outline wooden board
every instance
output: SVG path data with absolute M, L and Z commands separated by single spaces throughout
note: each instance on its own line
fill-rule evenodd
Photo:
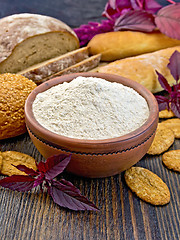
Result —
M 88 240 L 94 239 L 111 240 L 127 239 L 128 240 L 138 239 L 142 240 L 147 239 L 152 239 L 156 240 L 160 239 L 167 240 L 173 239 L 175 240 L 179 239 L 180 233 L 180 213 L 179 209 L 180 205 L 180 174 L 169 170 L 162 164 L 161 156 L 146 156 L 135 165 L 144 167 L 154 172 L 164 180 L 170 189 L 171 195 L 171 200 L 169 204 L 161 207 L 148 204 L 137 198 L 128 188 L 124 180 L 123 173 L 115 176 L 101 179 L 87 179 L 71 175 L 66 173 L 63 177 L 71 182 L 82 191 L 81 192 L 98 206 L 100 210 L 99 212 L 77 212 L 61 208 L 54 203 L 47 193 L 42 194 L 39 189 L 26 193 L 15 192 L 7 189 L 0 188 L 0 240 L 23 239 L 36 239 L 40 240 L 51 239 L 55 240 L 59 239 Z M 28 133 L 12 139 L 0 141 L 0 151 L 12 150 L 19 151 L 31 155 L 38 161 L 43 159 L 29 138 Z M 180 140 L 176 140 L 171 149 L 180 149 Z

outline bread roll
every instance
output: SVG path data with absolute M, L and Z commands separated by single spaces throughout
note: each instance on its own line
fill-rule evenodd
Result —
M 159 32 L 151 33 L 146 33 L 131 31 L 120 31 L 118 32 L 111 32 L 99 34 L 93 37 L 90 41 L 88 45 L 90 48 L 90 53 L 93 55 L 100 53 L 102 54 L 102 56 L 101 60 L 104 61 L 113 61 L 115 60 L 138 55 L 155 51 L 166 48 L 175 46 L 180 45 L 180 40 L 177 40 L 170 38 L 163 34 Z
M 28 96 L 32 90 L 36 87 L 36 84 L 32 81 L 20 75 L 7 73 L 5 74 L 1 74 L 0 77 L 0 140 L 16 136 L 22 134 L 27 131 L 26 130 L 25 123 L 24 111 L 24 107 L 25 101 Z
M 79 48 L 79 41 L 76 35 L 72 29 L 60 20 L 47 16 L 40 15 L 36 14 L 31 14 L 23 13 L 13 15 L 0 19 L 0 73 L 5 73 L 7 72 L 16 73 L 30 66 L 41 62 L 60 55 L 73 50 Z
M 169 59 L 174 51 L 176 50 L 180 52 L 180 46 L 176 46 L 178 47 L 169 48 L 161 50 L 151 53 L 140 55 L 135 57 L 127 58 L 115 61 L 106 65 L 106 66 L 101 67 L 96 71 L 103 73 L 107 73 L 116 74 L 133 80 L 141 84 L 151 91 L 153 93 L 159 92 L 159 91 L 163 90 L 160 84 L 159 83 L 157 75 L 155 71 L 156 70 L 162 74 L 168 81 L 170 85 L 175 84 L 175 81 L 166 65 L 169 63 Z

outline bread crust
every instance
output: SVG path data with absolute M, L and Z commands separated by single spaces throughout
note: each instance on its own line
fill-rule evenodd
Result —
M 93 37 L 90 41 L 88 45 L 90 48 L 90 53 L 93 55 L 100 53 L 102 54 L 102 61 L 113 61 L 115 60 L 138 55 L 155 51 L 166 48 L 175 46 L 180 45 L 180 40 L 170 38 L 163 34 L 159 32 L 150 33 L 146 33 L 131 31 L 121 31 L 117 32 L 111 32 L 99 34 Z
M 24 111 L 24 107 L 25 101 L 28 96 L 32 90 L 36 87 L 36 84 L 32 81 L 20 75 L 7 73 L 8 74 L 1 74 L 0 77 L 0 140 L 20 135 L 26 132 L 25 121 Z
M 96 67 L 99 63 L 101 58 L 101 54 L 97 54 L 97 55 L 92 56 L 84 60 L 69 67 L 48 77 L 41 80 L 43 82 L 44 82 L 52 78 L 60 76 L 67 74 L 81 72 L 86 72 Z
M 1 53 L 0 58 L 0 62 L 4 61 L 8 57 L 9 57 L 16 45 L 20 44 L 20 43 L 26 39 L 35 35 L 43 34 L 49 32 L 53 32 L 65 30 L 69 32 L 76 37 L 76 35 L 72 29 L 67 25 L 61 21 L 57 19 L 47 16 L 37 14 L 23 13 L 21 14 L 16 14 L 5 17 L 1 19 L 0 20 L 0 49 Z
M 46 61 L 39 64 L 33 66 L 18 73 L 32 80 L 37 84 L 38 84 L 42 83 L 42 79 L 47 78 L 52 75 L 57 73 L 58 72 L 62 71 L 67 68 L 79 62 L 88 58 L 89 56 L 89 52 L 87 47 L 85 47 L 67 53 L 60 56 Z
M 5 73 L 7 72 L 16 73 L 34 64 L 38 63 L 65 53 L 73 50 L 79 48 L 79 41 L 74 31 L 67 25 L 61 21 L 57 19 L 47 16 L 36 14 L 23 13 L 21 14 L 16 14 L 8 16 L 4 18 L 0 19 L 0 53 L 1 51 L 0 60 L 0 73 Z
M 169 59 L 172 54 L 175 50 L 180 51 L 180 46 L 176 46 L 178 47 L 174 47 L 161 50 L 152 53 L 144 54 L 135 57 L 131 57 L 115 61 L 106 65 L 107 66 L 99 67 L 97 72 L 116 74 L 133 80 L 141 84 L 151 91 L 153 93 L 155 93 L 163 90 L 158 80 L 158 77 L 155 71 L 156 70 L 162 74 L 168 81 L 170 85 L 176 84 L 175 83 L 175 81 L 168 68 L 167 67 L 168 62 L 169 64 Z

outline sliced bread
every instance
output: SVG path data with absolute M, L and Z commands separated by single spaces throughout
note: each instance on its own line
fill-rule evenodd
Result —
M 0 49 L 1 53 L 0 58 L 0 73 L 10 72 L 12 73 L 16 73 L 33 65 L 44 61 L 68 52 L 79 48 L 79 41 L 76 35 L 72 29 L 60 20 L 47 16 L 36 14 L 21 13 L 23 14 L 16 14 L 0 19 Z
M 67 68 L 79 62 L 88 58 L 89 56 L 88 46 L 83 48 L 77 49 L 73 51 L 67 53 L 60 56 L 32 66 L 22 71 L 18 72 L 18 74 L 20 74 L 32 80 L 36 83 L 38 84 L 41 83 L 41 80 L 50 76 L 58 72 L 62 71 Z
M 101 54 L 97 54 L 97 55 L 92 56 L 82 61 L 67 68 L 48 77 L 41 80 L 41 82 L 44 82 L 52 78 L 67 74 L 79 72 L 86 72 L 98 66 L 99 63 L 101 59 Z

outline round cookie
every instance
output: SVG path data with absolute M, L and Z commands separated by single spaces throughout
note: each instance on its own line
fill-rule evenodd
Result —
M 170 118 L 175 117 L 174 113 L 170 110 L 169 112 L 166 108 L 165 110 L 160 111 L 159 114 L 159 118 Z
M 171 129 L 162 127 L 161 123 L 158 125 L 154 139 L 147 153 L 151 155 L 158 155 L 168 150 L 170 146 L 174 143 L 175 138 L 174 133 Z
M 172 150 L 167 152 L 163 154 L 162 159 L 163 162 L 166 167 L 175 171 L 176 171 L 180 172 L 180 149 L 178 150 Z
M 28 79 L 23 76 L 16 74 L 4 73 L 6 74 L 0 74 L 0 140 L 8 138 L 17 136 L 26 132 L 25 122 L 24 111 L 24 107 L 25 101 L 28 96 L 31 92 L 36 86 L 36 84 L 32 81 Z
M 180 138 L 180 119 L 178 118 L 172 118 L 174 119 L 169 119 L 164 121 L 160 123 L 161 127 L 169 128 L 174 132 L 175 138 Z
M 167 204 L 170 200 L 170 194 L 169 190 L 167 186 L 162 180 L 162 179 L 152 172 L 147 169 L 140 167 L 131 167 L 130 169 L 126 170 L 125 175 L 125 180 L 130 189 L 140 198 L 145 201 L 154 205 L 162 205 Z
M 12 175 L 26 175 L 25 173 L 19 170 L 15 167 L 13 165 L 17 166 L 18 165 L 24 165 L 27 167 L 31 168 L 35 170 L 37 169 L 35 161 L 35 159 L 30 156 L 26 154 L 14 151 L 4 151 L 6 152 L 1 152 L 2 160 L 2 164 L 1 173 L 5 175 L 11 176 Z

